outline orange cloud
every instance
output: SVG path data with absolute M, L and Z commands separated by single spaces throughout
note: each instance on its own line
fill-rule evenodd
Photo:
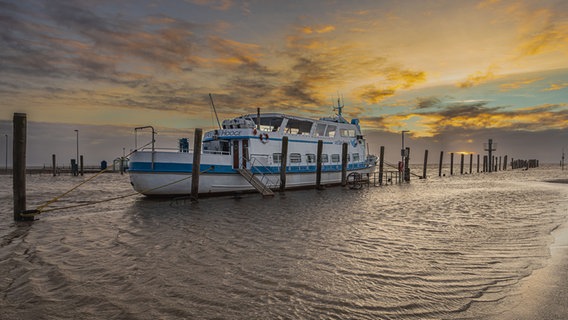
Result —
M 501 92 L 502 91 L 507 91 L 515 89 L 518 89 L 526 85 L 531 84 L 538 81 L 543 80 L 543 78 L 537 78 L 533 79 L 529 79 L 516 81 L 517 82 L 508 83 L 500 85 Z
M 568 87 L 568 82 L 564 82 L 566 83 L 556 84 L 551 84 L 549 88 L 544 89 L 541 91 L 553 91 L 560 90 L 564 88 Z
M 468 76 L 466 80 L 457 84 L 457 87 L 462 88 L 468 88 L 479 85 L 494 79 L 498 78 L 499 77 L 495 75 L 494 70 L 497 68 L 493 65 L 492 65 L 485 71 L 479 71 L 475 73 Z
M 324 26 L 313 27 L 311 26 L 304 26 L 301 30 L 302 33 L 307 34 L 311 34 L 315 33 L 318 34 L 322 34 L 334 31 L 335 30 L 335 26 L 331 25 L 326 25 Z

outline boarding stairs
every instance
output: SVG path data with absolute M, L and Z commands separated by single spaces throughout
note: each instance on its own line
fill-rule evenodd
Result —
M 256 176 L 255 176 L 251 170 L 244 168 L 237 169 L 237 170 L 254 188 L 264 196 L 274 196 L 274 192 L 264 183 Z

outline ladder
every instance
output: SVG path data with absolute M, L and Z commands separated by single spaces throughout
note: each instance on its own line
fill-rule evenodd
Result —
M 248 169 L 244 168 L 237 169 L 237 170 L 254 188 L 264 196 L 274 196 L 274 192 L 266 185 L 262 182 Z

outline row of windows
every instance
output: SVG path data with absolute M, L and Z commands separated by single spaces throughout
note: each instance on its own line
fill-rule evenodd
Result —
M 290 153 L 289 158 L 289 163 L 302 163 L 302 155 L 299 153 Z M 316 159 L 317 159 L 315 154 L 304 154 L 304 158 L 307 164 L 316 163 Z M 273 153 L 273 163 L 281 163 L 282 159 L 282 153 Z M 341 158 L 340 154 L 331 154 L 331 163 L 341 163 Z M 330 158 L 328 154 L 322 154 L 322 163 L 328 163 Z M 360 159 L 359 153 L 353 153 L 352 156 L 354 162 L 358 162 Z M 351 160 L 351 155 L 347 153 L 347 161 L 350 162 Z
M 313 135 L 317 137 L 327 137 L 332 138 L 336 136 L 338 130 L 341 137 L 356 137 L 356 130 L 352 129 L 338 128 L 336 124 L 316 123 Z M 297 119 L 288 119 L 285 127 L 284 132 L 288 134 L 303 135 L 308 136 L 311 134 L 314 123 L 312 121 Z M 260 126 L 261 130 L 274 132 L 279 130 L 284 119 L 280 117 L 262 117 L 260 121 Z M 255 123 L 259 120 L 256 119 L 252 119 Z

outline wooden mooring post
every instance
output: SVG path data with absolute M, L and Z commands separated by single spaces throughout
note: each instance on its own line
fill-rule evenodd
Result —
M 480 156 L 478 153 L 477 158 L 477 173 L 481 172 L 480 171 Z
M 190 197 L 192 201 L 198 201 L 199 185 L 200 166 L 201 156 L 202 132 L 202 128 L 196 128 L 194 134 L 194 138 L 193 159 L 192 166 L 191 189 L 191 193 Z
M 460 159 L 460 174 L 463 175 L 464 171 L 464 155 L 462 152 Z
M 442 175 L 442 171 L 443 159 L 444 151 L 442 151 L 440 152 L 439 169 L 439 177 L 443 176 Z
M 507 169 L 506 170 L 507 166 L 507 160 L 508 156 L 506 155 L 504 156 L 503 165 L 503 171 L 506 171 Z
M 428 150 L 426 149 L 424 153 L 423 173 L 422 178 L 425 179 L 427 178 L 427 172 L 428 154 Z
M 404 149 L 406 150 L 405 154 L 404 169 L 404 181 L 406 182 L 410 182 L 410 170 L 409 163 L 410 153 L 410 149 L 411 148 L 407 147 Z
M 454 153 L 452 153 L 454 152 L 450 153 L 450 176 L 454 175 L 453 174 L 454 160 Z
M 84 174 L 84 160 L 83 155 L 80 155 L 80 159 L 79 166 L 80 164 L 79 171 L 80 175 L 83 176 Z
M 286 175 L 288 147 L 288 138 L 289 137 L 285 136 L 282 139 L 281 152 L 281 156 L 280 177 L 280 191 L 284 191 L 285 190 L 286 182 Z
M 348 160 L 347 162 L 348 148 L 348 144 L 343 142 L 342 147 L 342 156 L 341 161 L 342 159 L 341 172 L 341 185 L 346 187 L 347 183 L 347 168 Z
M 469 167 L 469 173 L 472 174 L 473 160 L 473 154 L 470 154 Z
M 14 113 L 13 116 L 13 207 L 13 217 L 15 221 L 20 221 L 33 220 L 33 217 L 25 217 L 20 215 L 26 211 L 26 151 L 27 129 L 27 114 L 23 113 Z
M 322 163 L 323 144 L 323 140 L 318 140 L 317 149 L 317 156 L 316 160 L 317 164 L 316 169 L 316 189 L 321 190 L 322 188 L 321 183 Z
M 380 148 L 379 161 L 379 185 L 382 185 L 383 183 L 383 177 L 384 159 L 384 146 L 381 146 Z
M 52 154 L 52 172 L 53 176 L 56 176 L 57 172 L 56 171 L 56 155 L 54 154 Z

